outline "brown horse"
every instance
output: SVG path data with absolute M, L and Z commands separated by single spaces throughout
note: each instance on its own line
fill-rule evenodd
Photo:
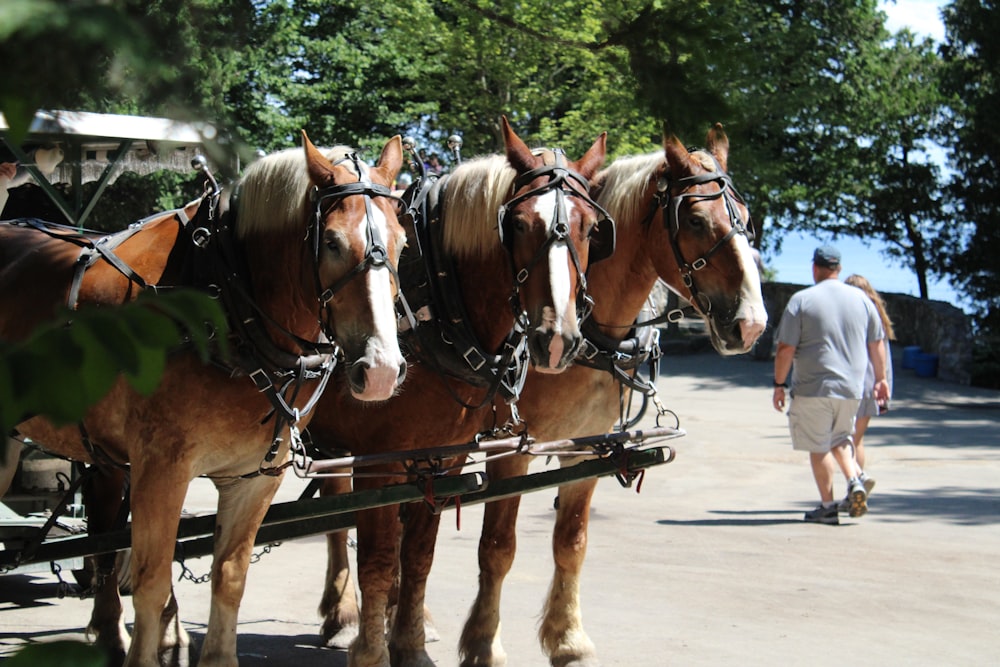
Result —
M 212 605 L 199 665 L 235 665 L 237 616 L 255 533 L 280 482 L 289 441 L 308 423 L 310 409 L 324 384 L 322 375 L 335 359 L 342 359 L 352 401 L 386 400 L 397 388 L 405 372 L 395 324 L 396 266 L 405 238 L 390 189 L 403 160 L 398 136 L 385 144 L 378 167 L 368 167 L 345 147 L 319 152 L 303 134 L 305 153 L 297 148 L 266 157 L 251 165 L 235 189 L 228 215 L 219 217 L 213 192 L 189 222 L 194 209 L 155 217 L 98 245 L 79 235 L 35 225 L 0 225 L 0 337 L 19 340 L 63 304 L 121 304 L 146 285 L 218 288 L 230 319 L 233 356 L 206 367 L 194 352 L 182 351 L 170 357 L 158 388 L 149 396 L 140 395 L 121 379 L 78 425 L 60 428 L 40 417 L 19 424 L 18 432 L 55 453 L 81 461 L 129 468 L 131 485 L 134 632 L 124 660 L 129 665 L 157 666 L 163 619 L 172 606 L 171 569 L 176 531 L 189 480 L 197 476 L 210 476 L 219 492 L 212 575 Z M 111 613 L 93 620 L 111 622 L 98 630 L 100 642 L 122 651 L 129 641 L 121 624 L 120 599 Z M 81 245 L 96 256 L 92 266 L 73 280 Z M 114 577 L 104 594 L 118 598 Z
M 748 351 L 767 324 L 758 273 L 748 241 L 748 213 L 726 172 L 729 142 L 719 124 L 708 133 L 707 150 L 689 153 L 673 135 L 664 137 L 665 152 L 618 159 L 594 181 L 598 202 L 617 220 L 618 246 L 610 260 L 593 265 L 588 276 L 590 292 L 595 301 L 591 320 L 598 329 L 596 347 L 612 355 L 634 324 L 657 277 L 693 304 L 707 323 L 715 349 L 723 355 Z M 540 644 L 554 666 L 591 667 L 599 664 L 594 646 L 583 629 L 579 595 L 579 581 L 586 550 L 590 502 L 598 480 L 589 479 L 560 487 L 553 543 L 555 571 L 539 629 Z M 611 373 L 579 364 L 557 377 L 531 372 L 517 405 L 531 435 L 542 441 L 608 432 L 620 417 L 621 384 Z M 515 530 L 519 497 L 487 503 L 480 545 L 480 588 L 460 638 L 461 665 L 498 667 L 507 663 L 499 635 L 501 586 L 512 564 L 516 548 Z M 527 473 L 529 457 L 509 456 L 487 460 L 487 476 L 493 480 Z M 571 465 L 580 459 L 561 459 L 563 465 Z
M 334 389 L 323 396 L 309 430 L 315 443 L 360 455 L 376 452 L 398 452 L 470 441 L 487 423 L 503 425 L 509 419 L 505 401 L 492 402 L 494 395 L 512 398 L 519 382 L 506 380 L 507 367 L 496 368 L 504 381 L 470 379 L 468 373 L 442 373 L 457 358 L 504 358 L 504 351 L 519 346 L 509 337 L 520 328 L 539 364 L 563 369 L 575 355 L 581 340 L 576 314 L 583 275 L 591 253 L 589 237 L 598 224 L 610 228 L 587 194 L 588 181 L 603 164 L 606 147 L 603 134 L 577 162 L 568 162 L 560 152 L 530 150 L 503 119 L 506 155 L 467 161 L 438 183 L 440 212 L 431 209 L 429 226 L 440 226 L 443 246 L 436 251 L 451 259 L 451 270 L 435 262 L 431 272 L 452 272 L 468 326 L 479 345 L 461 344 L 461 349 L 434 351 L 436 333 L 415 333 L 407 380 L 398 395 L 384 404 L 345 411 L 345 397 Z M 424 648 L 423 603 L 439 519 L 425 504 L 406 505 L 401 525 L 400 506 L 391 506 L 357 513 L 357 573 L 362 596 L 359 625 L 357 600 L 350 576 L 344 533 L 331 534 L 327 586 L 321 606 L 324 641 L 341 646 L 345 636 L 357 635 L 350 643 L 349 664 L 353 667 L 428 667 L 433 665 Z M 401 462 L 369 469 L 353 479 L 356 491 L 410 478 Z M 386 640 L 387 607 L 398 571 L 397 610 Z M 351 483 L 336 477 L 325 481 L 323 494 L 348 491 Z M 430 304 L 440 317 L 447 308 L 446 295 Z M 525 325 L 519 306 L 511 307 L 512 297 L 531 316 Z M 453 458 L 442 463 L 446 469 L 461 462 Z M 405 550 L 408 558 L 398 561 L 398 549 Z

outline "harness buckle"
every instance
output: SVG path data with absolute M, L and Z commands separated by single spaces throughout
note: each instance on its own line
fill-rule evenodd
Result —
M 369 249 L 369 261 L 372 266 L 381 266 L 385 264 L 388 256 L 388 252 L 386 248 L 379 244 L 374 244 Z
M 463 358 L 473 371 L 478 371 L 485 365 L 486 361 L 485 357 L 474 347 L 471 347 L 462 354 Z
M 591 362 L 600 352 L 600 350 L 593 342 L 586 338 L 584 338 L 582 346 L 578 356 L 579 356 Z
M 707 261 L 704 257 L 696 259 L 691 265 L 692 270 L 697 271 L 702 269 L 707 265 Z
M 267 373 L 263 369 L 259 368 L 249 373 L 249 378 L 253 381 L 259 392 L 264 392 L 273 386 Z
M 199 248 L 204 248 L 208 246 L 211 239 L 211 232 L 205 227 L 198 227 L 192 231 L 191 238 L 194 245 Z

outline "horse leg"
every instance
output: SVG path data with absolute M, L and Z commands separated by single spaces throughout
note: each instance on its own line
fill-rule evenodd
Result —
M 161 638 L 159 650 L 161 657 L 161 663 L 173 665 L 182 664 L 181 655 L 187 656 L 190 641 L 190 637 L 180 621 L 177 600 L 172 586 L 171 585 L 170 597 L 160 619 L 161 633 Z
M 95 637 L 95 644 L 105 650 L 112 664 L 118 665 L 122 663 L 129 647 L 130 639 L 124 623 L 124 611 L 119 588 L 118 553 L 110 552 L 87 558 L 93 572 L 92 586 L 94 593 L 94 601 L 91 618 L 86 630 L 87 635 Z M 107 533 L 118 527 L 126 482 L 124 471 L 106 466 L 93 466 L 82 486 L 83 499 L 87 510 L 88 533 L 95 536 Z
M 323 618 L 321 636 L 323 645 L 332 648 L 346 649 L 358 634 L 359 609 L 356 591 L 352 578 L 347 542 L 348 532 L 344 530 L 327 534 L 328 559 L 324 589 L 318 612 Z M 326 496 L 351 492 L 351 478 L 330 477 L 324 480 L 320 488 L 320 496 Z
M 171 572 L 175 540 L 181 512 L 190 477 L 181 465 L 138 465 L 133 461 L 132 474 L 133 488 L 143 490 L 132 498 L 132 530 L 133 604 L 135 612 L 134 634 L 124 663 L 129 667 L 159 667 L 158 651 L 163 633 L 162 621 L 164 610 L 168 609 L 172 595 Z
M 348 659 L 348 667 L 389 667 L 391 663 L 385 634 L 388 599 L 398 565 L 396 548 L 400 530 L 398 504 L 361 511 L 357 513 L 357 572 L 362 602 L 358 637 L 351 643 Z
M 440 635 L 435 624 L 429 608 L 424 604 L 423 608 L 424 644 L 440 641 Z M 397 610 L 400 592 L 400 577 L 398 573 L 390 590 L 388 605 L 388 627 L 391 627 L 395 621 L 395 615 Z
M 393 667 L 433 667 L 434 663 L 426 653 L 424 631 L 426 582 L 430 572 L 441 515 L 433 513 L 425 503 L 412 503 L 404 507 L 402 535 L 399 553 L 400 572 L 396 610 L 389 637 L 389 650 Z
M 553 536 L 554 576 L 544 609 L 539 635 L 543 648 L 554 667 L 595 667 L 599 665 L 595 647 L 583 629 L 579 595 L 580 574 L 586 554 L 587 536 L 591 500 L 597 484 L 597 479 L 589 479 L 560 486 L 558 511 Z
M 460 667 L 501 667 L 506 664 L 506 654 L 501 644 L 500 600 L 503 582 L 513 563 L 516 550 L 516 522 L 521 496 L 486 503 L 484 513 L 483 525 L 479 547 L 479 589 L 462 632 L 459 644 Z M 528 456 L 508 456 L 487 460 L 487 478 L 500 479 L 522 475 L 527 472 L 530 461 Z
M 281 482 L 281 476 L 260 475 L 255 477 L 213 480 L 219 493 L 212 571 L 212 591 L 209 621 L 198 664 L 202 667 L 237 667 L 237 648 L 236 644 L 238 612 L 245 589 L 247 573 L 257 531 Z

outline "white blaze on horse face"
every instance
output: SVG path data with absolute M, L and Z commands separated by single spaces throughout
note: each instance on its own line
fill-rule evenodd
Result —
M 368 268 L 364 275 L 373 319 L 373 328 L 365 347 L 365 360 L 369 365 L 365 377 L 365 391 L 359 398 L 370 400 L 385 400 L 393 395 L 404 360 L 398 342 L 391 273 L 386 266 Z M 389 239 L 388 225 L 384 214 L 378 207 L 372 205 L 372 223 L 378 232 L 378 237 L 384 240 Z M 362 220 L 357 229 L 362 244 L 367 243 L 366 221 Z
M 575 305 L 570 270 L 570 255 L 566 242 L 553 243 L 548 250 L 549 278 L 553 306 L 543 308 L 543 327 L 553 333 L 549 348 L 549 367 L 558 369 L 564 350 L 563 330 L 574 326 L 576 321 Z M 557 197 L 556 191 L 549 191 L 538 197 L 535 203 L 535 211 L 546 223 L 546 227 L 549 234 L 553 233 L 557 219 L 556 206 L 563 205 L 561 213 L 564 220 L 569 220 L 569 212 L 567 208 L 567 197 Z
M 746 236 L 738 234 L 731 240 L 735 244 L 744 276 L 740 291 L 740 306 L 735 317 L 740 321 L 741 334 L 744 347 L 747 351 L 763 332 L 766 326 L 768 317 L 763 301 L 758 267 Z

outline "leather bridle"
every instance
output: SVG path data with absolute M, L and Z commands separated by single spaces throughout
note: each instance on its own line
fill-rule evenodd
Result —
M 745 236 L 749 243 L 753 238 L 753 231 L 741 218 L 737 204 L 747 205 L 735 187 L 731 178 L 722 168 L 714 156 L 707 152 L 715 165 L 715 171 L 686 177 L 671 181 L 669 173 L 658 180 L 653 206 L 647 220 L 651 220 L 657 207 L 663 211 L 664 224 L 683 282 L 690 292 L 692 303 L 696 303 L 704 316 L 712 317 L 711 300 L 698 289 L 693 275 L 707 266 L 710 258 L 714 255 L 737 234 Z M 727 234 L 717 241 L 707 252 L 690 262 L 685 259 L 679 243 L 680 224 L 679 219 L 679 208 L 685 200 L 705 201 L 723 198 L 730 221 L 731 227 Z M 683 192 L 690 188 L 710 182 L 719 183 L 719 189 L 716 193 Z M 681 309 L 667 314 L 666 321 L 677 321 L 686 315 Z M 674 194 L 675 189 L 680 192 Z M 697 152 L 689 149 L 691 153 Z
M 575 246 L 570 241 L 570 230 L 564 203 L 566 197 L 578 197 L 592 207 L 600 216 L 591 235 L 589 259 L 591 264 L 613 254 L 615 242 L 615 223 L 607 211 L 591 198 L 589 181 L 580 174 L 568 168 L 564 152 L 560 149 L 553 149 L 555 163 L 530 170 L 518 176 L 512 186 L 514 193 L 527 186 L 539 177 L 547 176 L 549 180 L 542 185 L 514 197 L 500 206 L 498 212 L 498 230 L 501 241 L 507 250 L 514 279 L 514 287 L 511 302 L 516 314 L 521 311 L 519 296 L 520 289 L 529 279 L 531 270 L 546 257 L 550 248 L 557 243 L 565 244 L 577 273 L 578 282 L 577 294 L 578 320 L 584 321 L 592 308 L 592 300 L 587 293 L 586 274 Z M 553 223 L 545 242 L 539 247 L 527 265 L 519 270 L 514 266 L 513 243 L 513 210 L 526 200 L 544 194 L 552 190 L 555 194 Z
M 358 175 L 358 182 L 338 184 L 321 189 L 314 186 L 310 195 L 314 210 L 311 231 L 313 238 L 314 265 L 320 303 L 325 310 L 334 296 L 355 278 L 370 268 L 384 267 L 388 269 L 396 283 L 398 292 L 400 287 L 399 275 L 389 260 L 387 246 L 374 222 L 372 203 L 373 197 L 384 197 L 403 202 L 389 187 L 371 182 L 361 168 L 361 162 L 356 153 L 352 153 L 332 164 L 336 166 L 347 161 L 353 163 L 355 171 Z M 337 202 L 351 196 L 363 196 L 366 213 L 366 247 L 364 256 L 360 262 L 331 286 L 323 289 L 320 280 L 319 273 L 323 212 Z

